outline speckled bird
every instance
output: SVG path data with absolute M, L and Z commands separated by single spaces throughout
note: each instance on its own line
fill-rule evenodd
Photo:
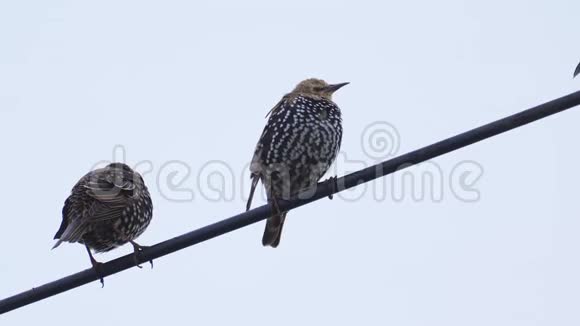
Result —
M 279 212 L 277 199 L 290 199 L 302 191 L 315 185 L 330 167 L 339 152 L 342 136 L 342 121 L 340 108 L 332 101 L 333 93 L 349 83 L 329 84 L 322 80 L 312 78 L 300 82 L 293 91 L 285 95 L 269 113 L 269 118 L 256 147 L 250 167 L 252 183 L 246 209 L 249 209 L 259 179 L 264 186 L 269 203 L 275 213 L 267 220 L 262 242 L 264 246 L 278 247 L 280 241 L 282 229 L 287 212 Z
M 53 249 L 59 246 L 62 242 L 79 243 L 84 244 L 88 252 L 93 266 L 103 282 L 100 272 L 100 264 L 93 257 L 91 249 L 95 252 L 106 252 L 129 242 L 134 246 L 136 260 L 143 247 L 133 241 L 144 232 L 152 219 L 152 202 L 147 188 L 141 175 L 125 164 L 119 163 L 113 163 L 103 168 L 92 171 L 83 176 L 73 188 L 62 209 L 62 222 L 54 238 L 58 240 Z
M 575 77 L 580 74 L 580 63 L 579 63 L 574 72 L 573 77 Z

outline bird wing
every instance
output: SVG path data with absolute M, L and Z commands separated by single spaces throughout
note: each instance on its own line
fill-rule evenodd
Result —
M 284 95 L 281 100 L 266 114 L 265 118 L 267 118 L 275 113 L 281 108 L 282 108 L 285 103 L 289 98 L 289 95 Z
M 86 194 L 91 198 L 85 218 L 87 221 L 92 222 L 121 218 L 123 210 L 131 200 L 130 196 L 135 188 L 135 186 L 131 178 L 132 176 L 121 174 L 101 173 L 103 174 L 97 174 L 88 181 L 83 187 Z
M 256 187 L 260 177 L 257 175 L 252 174 L 251 179 L 252 180 L 250 192 L 246 207 L 246 211 L 248 211 L 250 209 Z
M 254 153 L 250 167 L 250 172 L 257 174 L 261 174 L 263 166 L 266 162 L 268 153 L 270 152 L 270 147 L 275 143 L 274 139 L 276 135 L 282 136 L 282 132 L 275 129 L 277 124 L 273 121 L 282 118 L 277 115 L 279 111 L 286 109 L 290 106 L 290 95 L 285 95 L 268 113 L 265 117 L 269 117 L 267 122 L 260 137 Z M 269 159 L 275 159 L 273 156 Z
M 251 185 L 250 192 L 246 207 L 246 211 L 250 209 L 253 198 L 257 184 L 261 177 L 263 172 L 263 163 L 265 158 L 262 157 L 263 149 L 265 145 L 270 145 L 272 138 L 272 131 L 269 127 L 270 123 L 269 122 L 278 111 L 283 108 L 288 99 L 288 95 L 286 95 L 266 114 L 265 118 L 268 118 L 268 122 L 265 127 L 262 133 L 256 146 L 252 160 L 250 165 L 251 179 Z
M 92 172 L 89 172 L 78 181 L 73 188 L 70 195 L 65 201 L 62 211 L 62 222 L 58 230 L 53 239 L 60 239 L 53 247 L 53 249 L 59 246 L 64 241 L 74 242 L 81 238 L 75 233 L 77 233 L 83 217 L 85 208 L 84 208 L 86 201 L 85 199 L 86 195 L 83 190 L 82 185 L 87 182 L 88 178 L 91 176 Z M 72 234 L 75 237 L 71 237 L 71 232 Z
M 130 178 L 128 180 L 124 174 L 122 178 L 117 178 L 116 175 L 109 173 L 103 170 L 96 170 L 85 175 L 74 187 L 71 194 L 65 202 L 62 213 L 63 217 L 63 221 L 54 239 L 60 239 L 53 248 L 55 248 L 64 241 L 73 242 L 78 242 L 84 234 L 88 225 L 95 222 L 122 218 L 123 211 L 131 198 L 126 194 L 134 189 L 134 185 Z
M 268 122 L 264 128 L 262 133 L 256 146 L 250 167 L 250 171 L 252 174 L 251 178 L 255 180 L 255 176 L 260 176 L 263 171 L 262 171 L 264 159 L 262 154 L 264 153 L 264 146 L 268 146 L 272 143 L 273 131 L 271 127 L 271 121 L 276 113 L 283 108 L 289 95 L 286 95 L 267 113 L 266 118 L 268 118 Z
M 73 215 L 75 214 L 70 214 L 72 204 L 71 203 L 71 199 L 70 197 L 66 199 L 66 200 L 62 210 L 62 220 L 61 224 L 54 237 L 54 239 L 60 239 L 62 235 L 67 228 L 70 222 L 70 220 L 69 215 Z

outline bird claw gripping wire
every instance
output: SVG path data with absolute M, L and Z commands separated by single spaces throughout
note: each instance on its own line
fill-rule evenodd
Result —
M 86 248 L 89 255 L 93 270 L 94 270 L 98 277 L 100 281 L 102 286 L 101 286 L 103 289 L 104 285 L 103 268 L 103 264 L 95 260 L 89 248 L 87 246 Z
M 337 192 L 338 191 L 338 187 L 337 180 L 338 180 L 337 176 L 333 176 L 329 178 L 323 183 L 330 183 L 330 186 L 331 192 L 328 196 L 328 197 L 331 201 L 333 198 L 333 194 Z
M 103 263 L 102 263 L 94 261 L 92 263 L 93 269 L 99 278 L 101 284 L 101 288 L 104 288 L 104 277 L 102 276 L 103 274 Z
M 142 246 L 133 241 L 131 241 L 129 242 L 133 245 L 134 251 L 134 256 L 135 264 L 138 268 L 142 268 L 139 263 L 142 257 L 142 251 L 147 248 L 146 246 Z M 149 260 L 150 266 L 151 264 L 151 270 L 153 267 L 153 260 Z

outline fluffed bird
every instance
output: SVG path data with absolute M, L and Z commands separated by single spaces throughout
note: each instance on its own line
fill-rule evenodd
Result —
M 62 222 L 53 239 L 58 239 L 53 249 L 59 246 L 62 242 L 79 243 L 85 245 L 93 267 L 104 285 L 103 277 L 101 273 L 101 264 L 94 259 L 91 250 L 97 253 L 106 252 L 129 242 L 134 246 L 136 263 L 143 247 L 133 241 L 144 232 L 152 218 L 152 202 L 147 188 L 141 175 L 125 164 L 119 163 L 113 163 L 103 168 L 92 171 L 83 176 L 72 189 L 70 196 L 66 199 L 62 212 Z
M 280 212 L 277 202 L 278 199 L 289 200 L 304 190 L 314 186 L 328 170 L 339 152 L 342 136 L 342 121 L 340 108 L 331 100 L 334 92 L 349 83 L 329 84 L 322 80 L 311 78 L 301 82 L 275 105 L 268 114 L 269 118 L 255 149 L 250 168 L 252 182 L 246 209 L 249 210 L 258 180 L 260 180 L 265 188 L 268 202 L 274 213 L 267 221 L 262 240 L 264 246 L 276 247 L 279 245 L 286 212 Z

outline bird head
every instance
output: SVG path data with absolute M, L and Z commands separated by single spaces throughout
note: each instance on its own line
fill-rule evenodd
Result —
M 103 170 L 106 176 L 105 179 L 112 184 L 121 189 L 126 190 L 133 190 L 137 186 L 144 184 L 144 182 L 140 174 L 132 169 L 127 165 L 123 163 L 114 162 L 105 167 Z
M 127 164 L 116 162 L 114 162 L 107 165 L 106 169 L 123 171 L 128 172 L 133 172 L 133 171 Z
M 324 80 L 319 79 L 311 78 L 303 81 L 299 83 L 291 93 L 293 94 L 323 98 L 328 100 L 332 100 L 332 94 L 339 89 L 350 83 L 328 84 Z

